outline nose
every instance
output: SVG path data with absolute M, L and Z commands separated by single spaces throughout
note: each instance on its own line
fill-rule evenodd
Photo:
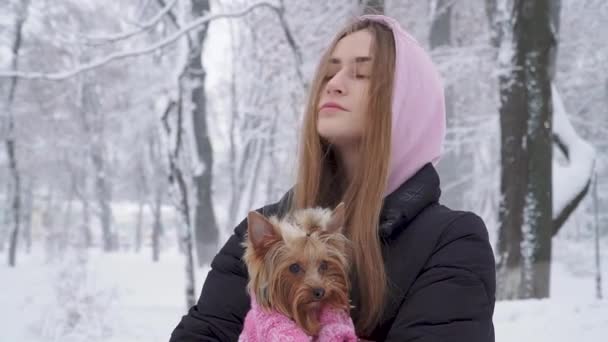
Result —
M 340 74 L 343 72 L 339 72 L 335 75 L 327 82 L 326 89 L 327 94 L 333 94 L 342 95 L 346 93 L 346 89 L 343 78 L 344 77 Z
M 330 94 L 334 94 L 341 95 L 345 92 L 341 89 L 343 88 L 340 88 L 328 83 L 327 88 L 327 93 Z
M 322 299 L 325 293 L 325 290 L 322 288 L 313 288 L 313 296 L 315 300 L 319 300 Z

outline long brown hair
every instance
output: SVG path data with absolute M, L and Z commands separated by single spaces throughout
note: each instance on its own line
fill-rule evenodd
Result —
M 395 59 L 395 46 L 392 31 L 383 24 L 367 20 L 356 19 L 338 33 L 321 59 L 313 81 L 302 127 L 299 150 L 299 163 L 291 210 L 315 206 L 335 207 L 342 200 L 346 205 L 346 234 L 352 243 L 352 260 L 354 275 L 354 285 L 358 287 L 361 294 L 358 319 L 355 323 L 359 333 L 369 333 L 379 321 L 385 304 L 387 283 L 378 231 L 379 219 L 388 177 L 391 134 L 391 105 L 393 86 Z M 348 184 L 345 172 L 339 164 L 334 148 L 317 133 L 318 107 L 319 96 L 326 83 L 325 79 L 331 55 L 339 40 L 350 34 L 361 30 L 367 30 L 373 37 L 371 51 L 373 57 L 369 96 L 367 104 L 365 130 L 359 148 L 360 158 L 357 170 Z

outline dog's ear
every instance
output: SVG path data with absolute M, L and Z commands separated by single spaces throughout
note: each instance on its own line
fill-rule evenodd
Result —
M 329 233 L 341 233 L 343 229 L 345 221 L 345 205 L 342 201 L 333 211 L 331 215 L 331 219 L 327 225 L 326 230 Z
M 273 242 L 280 238 L 273 224 L 263 215 L 255 211 L 250 211 L 247 218 L 248 230 L 248 238 L 252 246 L 257 250 L 265 249 Z

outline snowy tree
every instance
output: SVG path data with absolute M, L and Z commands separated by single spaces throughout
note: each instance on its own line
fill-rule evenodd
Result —
M 507 71 L 499 77 L 501 97 L 500 113 L 501 121 L 501 203 L 499 216 L 500 224 L 498 247 L 498 293 L 501 298 L 541 298 L 549 296 L 549 287 L 552 238 L 577 206 L 587 190 L 593 167 L 593 150 L 575 134 L 569 123 L 557 92 L 551 85 L 554 73 L 559 24 L 560 2 L 537 2 L 533 4 L 516 1 L 498 1 L 490 3 L 488 11 L 493 19 L 495 43 L 499 45 L 499 61 Z M 570 168 L 560 168 L 553 160 L 553 144 L 554 140 L 569 160 Z
M 21 223 L 21 200 L 22 194 L 21 177 L 16 146 L 17 143 L 16 138 L 14 107 L 16 90 L 18 83 L 17 77 L 11 77 L 6 91 L 6 100 L 2 100 L 5 105 L 3 111 L 7 116 L 2 122 L 1 132 L 4 137 L 10 172 L 11 190 L 12 198 L 11 203 L 12 227 L 9 244 L 8 255 L 8 265 L 14 267 L 16 264 L 16 256 Z M 11 50 L 11 70 L 17 70 L 19 66 L 19 58 L 23 37 L 23 27 L 28 15 L 29 1 L 27 0 L 15 5 L 15 20 L 13 30 L 13 40 Z
M 549 293 L 549 284 L 551 253 L 552 221 L 551 163 L 552 151 L 551 139 L 552 119 L 550 81 L 550 63 L 556 47 L 554 32 L 551 27 L 549 1 L 540 1 L 532 3 L 501 1 L 494 7 L 503 17 L 501 22 L 499 56 L 501 63 L 512 68 L 499 78 L 501 97 L 500 113 L 501 123 L 501 192 L 498 270 L 499 295 L 503 298 L 547 297 Z
M 195 31 L 188 34 L 188 61 L 183 72 L 180 76 L 182 95 L 186 97 L 183 101 L 184 105 L 183 109 L 187 115 L 187 120 L 192 120 L 192 130 L 195 155 L 194 176 L 193 182 L 195 186 L 194 219 L 193 224 L 198 264 L 209 263 L 217 249 L 219 233 L 213 208 L 211 192 L 212 186 L 213 153 L 208 131 L 205 86 L 205 71 L 201 60 L 208 27 L 206 24 L 201 26 Z M 191 17 L 196 18 L 201 17 L 209 13 L 210 5 L 208 0 L 192 0 L 190 6 Z

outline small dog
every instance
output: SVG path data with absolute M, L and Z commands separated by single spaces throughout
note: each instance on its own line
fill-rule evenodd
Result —
M 332 336 L 340 336 L 340 341 L 356 340 L 353 324 L 348 313 L 350 309 L 349 298 L 349 241 L 342 233 L 345 217 L 345 205 L 341 203 L 333 210 L 318 208 L 301 209 L 282 219 L 275 217 L 268 218 L 254 211 L 248 213 L 248 228 L 246 240 L 243 244 L 245 248 L 244 260 L 247 266 L 250 278 L 247 287 L 252 299 L 252 309 L 246 318 L 244 331 L 265 329 L 260 321 L 267 320 L 273 321 L 270 325 L 276 326 L 283 319 L 270 316 L 259 317 L 273 311 L 293 323 L 309 336 L 318 336 L 324 324 L 334 323 L 334 330 L 342 330 L 342 336 L 332 332 Z M 326 311 L 327 307 L 334 311 Z

